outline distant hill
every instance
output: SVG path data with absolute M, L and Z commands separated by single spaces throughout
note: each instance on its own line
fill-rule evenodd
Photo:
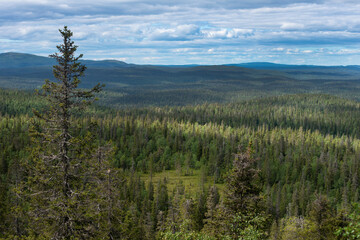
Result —
M 35 67 L 49 66 L 50 67 L 57 63 L 53 58 L 39 56 L 30 54 L 22 53 L 9 52 L 0 54 L 0 69 L 9 68 Z M 115 60 L 104 60 L 100 61 L 86 60 L 82 60 L 83 63 L 88 66 L 107 67 L 127 67 L 133 64 L 128 64 L 124 62 Z
M 296 69 L 294 68 L 301 69 L 305 69 L 321 67 L 322 66 L 308 65 L 295 65 L 279 64 L 267 62 L 252 62 L 248 63 L 231 64 L 227 64 L 225 65 L 233 66 L 237 66 L 249 68 L 260 69 Z
M 329 66 L 309 65 L 295 65 L 281 64 L 266 62 L 252 62 L 248 63 L 230 64 L 226 64 L 224 65 L 231 66 L 236 66 L 249 68 L 258 69 L 278 69 L 276 70 L 285 69 L 322 69 L 320 68 L 327 69 L 341 69 L 339 68 L 346 69 L 360 69 L 360 66 L 356 65 L 342 66 Z
M 299 65 L 288 65 L 269 63 L 249 63 L 207 66 L 190 65 L 170 66 L 142 65 L 128 64 L 122 61 L 110 60 L 97 61 L 89 60 L 82 60 L 87 67 L 81 87 L 88 88 L 99 82 L 106 84 L 106 91 L 102 97 L 104 103 L 122 106 L 135 105 L 177 105 L 194 104 L 206 102 L 226 102 L 262 96 L 307 92 L 324 93 L 330 93 L 345 96 L 356 99 L 360 99 L 359 91 L 360 87 L 360 66 L 337 66 L 331 67 Z M 44 83 L 44 79 L 53 79 L 52 72 L 52 66 L 57 63 L 52 58 L 20 53 L 2 53 L 0 57 L 0 83 L 2 88 L 25 89 L 31 89 L 38 88 Z
M 275 70 L 283 72 L 294 78 L 299 79 L 306 80 L 322 79 L 351 80 L 360 80 L 360 66 L 356 65 L 344 66 L 328 66 L 306 65 L 295 65 L 279 64 L 264 62 L 253 62 L 251 63 L 230 64 L 227 66 L 235 66 L 249 68 L 254 69 L 271 70 Z
M 276 79 L 287 78 L 276 72 L 270 71 L 254 70 L 236 66 L 165 66 L 128 64 L 124 62 L 113 60 L 96 61 L 88 60 L 81 60 L 87 67 L 86 75 L 82 86 L 87 87 L 99 81 L 108 85 L 113 89 L 121 88 L 131 86 L 160 85 L 164 86 L 169 84 L 173 85 L 206 82 L 212 81 L 231 82 L 243 80 L 248 80 L 253 78 L 257 79 L 261 78 L 266 79 Z M 55 59 L 28 54 L 16 53 L 4 53 L 0 55 L 0 76 L 4 78 L 13 78 L 12 85 L 2 85 L 11 88 L 18 88 L 17 83 L 21 84 L 21 88 L 32 88 L 40 86 L 46 78 L 52 78 L 52 66 L 56 64 Z
M 50 66 L 54 65 L 55 61 L 56 60 L 46 57 L 38 56 L 30 54 L 21 53 L 7 52 L 9 53 L 4 53 L 0 54 L 0 69 L 13 68 L 33 67 L 36 66 L 36 67 L 43 66 Z

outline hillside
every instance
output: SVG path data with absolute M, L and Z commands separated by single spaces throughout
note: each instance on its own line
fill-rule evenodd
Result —
M 87 88 L 98 82 L 106 84 L 106 90 L 102 96 L 102 103 L 122 107 L 126 106 L 175 105 L 200 104 L 206 102 L 225 102 L 248 99 L 256 97 L 279 95 L 293 93 L 328 93 L 359 100 L 360 94 L 358 90 L 360 86 L 360 70 L 358 66 L 339 66 L 331 67 L 283 65 L 267 63 L 252 63 L 233 65 L 199 66 L 165 66 L 135 65 L 113 60 L 98 61 L 84 60 L 83 63 L 88 67 L 86 74 L 80 87 Z M 28 54 L 14 53 L 2 53 L 0 57 L 0 83 L 3 88 L 30 89 L 38 88 L 44 83 L 44 79 L 52 79 L 52 71 L 53 59 Z

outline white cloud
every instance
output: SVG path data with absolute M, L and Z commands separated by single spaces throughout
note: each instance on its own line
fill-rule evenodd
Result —
M 4 39 L 0 39 L 0 42 L 3 43 L 22 43 L 23 41 L 22 40 L 18 40 Z
M 239 1 L 233 0 L 225 1 L 185 0 L 181 1 L 153 0 L 105 0 L 100 3 L 94 0 L 75 1 L 65 0 L 61 1 L 39 0 L 14 0 L 10 1 L 0 0 L 0 53 L 8 50 L 46 55 L 54 52 L 60 38 L 57 30 L 67 24 L 74 33 L 74 40 L 86 57 L 101 59 L 108 57 L 141 63 L 148 59 L 149 63 L 171 63 L 191 61 L 188 55 L 196 56 L 204 62 L 220 62 L 249 61 L 259 59 L 266 60 L 266 56 L 273 61 L 282 61 L 286 59 L 297 61 L 292 55 L 305 56 L 310 62 L 312 54 L 317 54 L 317 61 L 328 61 L 327 55 L 346 56 L 360 54 L 353 49 L 360 49 L 360 17 L 356 9 L 360 9 L 360 1 L 341 0 L 249 0 Z
M 274 51 L 281 52 L 285 50 L 284 48 L 280 47 L 276 48 L 273 48 L 272 51 Z
M 291 31 L 296 30 L 300 30 L 304 29 L 305 25 L 304 27 L 304 24 L 296 23 L 292 23 L 286 22 L 288 23 L 283 23 L 280 28 L 284 30 L 289 30 Z
M 303 50 L 302 53 L 313 53 L 313 51 L 311 50 Z
M 250 29 L 241 29 L 237 28 L 231 29 L 226 29 L 223 28 L 219 29 L 210 29 L 212 30 L 206 29 L 201 31 L 202 34 L 207 38 L 217 38 L 221 39 L 246 37 L 249 36 L 253 35 L 254 31 Z
M 181 25 L 171 28 L 154 28 L 152 27 L 144 32 L 145 37 L 150 39 L 153 40 L 161 40 L 159 41 L 173 40 L 184 41 L 192 39 L 197 35 L 199 34 L 199 27 L 195 25 L 191 24 L 189 25 Z

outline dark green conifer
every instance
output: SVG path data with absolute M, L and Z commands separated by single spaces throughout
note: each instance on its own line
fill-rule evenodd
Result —
M 53 67 L 53 72 L 56 82 L 46 80 L 39 94 L 47 100 L 49 108 L 42 112 L 34 111 L 37 118 L 34 122 L 32 131 L 34 147 L 30 159 L 27 163 L 27 177 L 23 188 L 25 196 L 29 199 L 28 215 L 29 219 L 29 234 L 47 239 L 81 239 L 107 236 L 106 232 L 100 230 L 107 228 L 103 226 L 101 215 L 107 211 L 102 201 L 106 200 L 105 195 L 97 193 L 102 182 L 106 181 L 106 173 L 109 169 L 108 159 L 105 153 L 99 155 L 98 148 L 95 141 L 95 135 L 90 132 L 84 136 L 73 136 L 76 132 L 72 117 L 77 112 L 85 107 L 95 100 L 94 95 L 102 89 L 100 83 L 90 90 L 79 89 L 80 78 L 84 75 L 86 67 L 78 61 L 83 55 L 75 56 L 77 47 L 71 39 L 73 33 L 65 26 L 63 30 L 59 30 L 64 42 L 56 47 L 60 51 L 50 56 L 56 60 L 58 64 Z

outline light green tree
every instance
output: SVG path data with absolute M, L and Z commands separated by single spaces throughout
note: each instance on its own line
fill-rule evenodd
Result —
M 286 240 L 290 239 L 295 240 L 305 240 L 310 239 L 315 240 L 319 240 L 321 239 L 318 233 L 316 224 L 315 222 L 308 219 L 306 219 L 302 217 L 289 217 L 291 218 L 284 219 L 283 226 L 284 226 L 282 230 L 281 231 L 281 239 Z

